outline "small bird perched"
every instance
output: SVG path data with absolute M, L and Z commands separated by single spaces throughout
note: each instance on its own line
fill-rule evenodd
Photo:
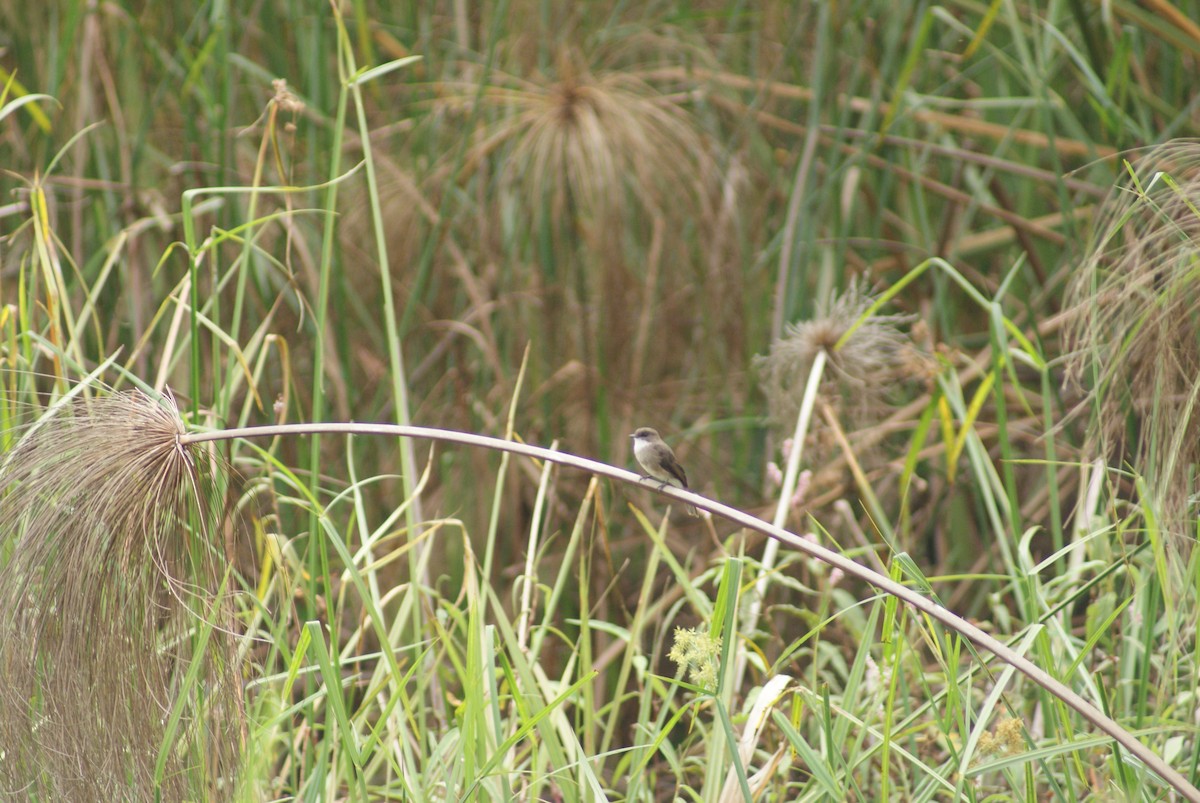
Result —
M 686 474 L 672 450 L 661 438 L 656 430 L 642 426 L 631 435 L 635 457 L 646 474 L 644 478 L 657 480 L 661 483 L 660 488 L 670 485 L 677 488 L 689 489 Z M 689 504 L 685 507 L 688 515 L 695 516 L 699 515 L 695 507 Z

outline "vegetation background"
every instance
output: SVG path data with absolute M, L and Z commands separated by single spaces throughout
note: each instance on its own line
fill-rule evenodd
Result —
M 654 425 L 670 440 L 699 492 L 775 521 L 900 580 L 990 630 L 1116 719 L 1194 783 L 1200 783 L 1195 485 L 1200 337 L 1196 287 L 1200 176 L 1200 2 L 838 2 L 160 3 L 0 0 L 0 415 L 8 454 L 1 507 L 0 796 L 13 799 L 692 800 L 1163 800 L 1178 794 L 1060 703 L 949 631 L 839 572 L 710 518 L 687 520 L 647 491 L 489 450 L 357 436 L 282 437 L 179 448 L 175 431 L 328 420 L 409 423 L 522 440 L 628 467 L 632 429 Z

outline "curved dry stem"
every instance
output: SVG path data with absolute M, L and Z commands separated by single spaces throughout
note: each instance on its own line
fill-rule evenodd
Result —
M 743 527 L 754 530 L 870 584 L 887 594 L 894 596 L 1013 667 L 1055 696 L 1142 761 L 1168 785 L 1187 800 L 1200 803 L 1200 791 L 1131 733 L 1064 684 L 1030 661 L 974 625 L 933 601 L 889 578 L 830 550 L 746 513 L 690 491 L 649 483 L 647 487 L 664 496 L 685 504 L 691 504 Z M 629 484 L 643 484 L 639 474 L 601 462 L 544 448 L 458 431 L 400 425 L 345 423 L 320 423 L 254 427 L 181 435 L 178 441 L 184 445 L 216 440 L 335 433 L 415 438 L 467 445 L 508 452 L 572 467 Z

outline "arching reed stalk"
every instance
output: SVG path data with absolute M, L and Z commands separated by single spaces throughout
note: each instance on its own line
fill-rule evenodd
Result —
M 199 524 L 204 481 L 200 458 L 203 441 L 323 432 L 420 438 L 481 447 L 538 458 L 628 483 L 640 483 L 638 474 L 596 461 L 520 443 L 461 432 L 384 424 L 300 424 L 188 433 L 169 399 L 163 405 L 136 391 L 62 407 L 16 446 L 0 471 L 0 521 L 5 561 L 0 571 L 0 668 L 6 678 L 0 696 L 1 794 L 30 793 L 53 799 L 146 799 L 225 798 L 233 791 L 241 695 L 222 638 L 208 638 L 221 608 L 209 530 Z M 925 596 L 836 553 L 727 505 L 669 486 L 657 492 L 762 533 L 896 597 L 1020 671 L 1128 750 L 1185 799 L 1200 802 L 1200 790 L 1119 724 L 1033 662 Z

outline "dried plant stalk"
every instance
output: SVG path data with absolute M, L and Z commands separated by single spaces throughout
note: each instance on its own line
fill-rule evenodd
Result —
M 157 401 L 137 391 L 67 404 L 31 426 L 9 454 L 0 457 L 0 718 L 0 799 L 143 800 L 225 799 L 232 793 L 242 709 L 233 666 L 233 642 L 217 635 L 198 654 L 193 654 L 202 616 L 224 615 L 214 596 L 222 571 L 203 540 L 203 476 L 176 439 L 185 429 L 172 400 Z M 182 682 L 193 661 L 200 661 L 203 710 Z M 169 738 L 172 709 L 181 705 L 183 713 Z M 165 761 L 159 782 L 155 778 L 160 751 Z

